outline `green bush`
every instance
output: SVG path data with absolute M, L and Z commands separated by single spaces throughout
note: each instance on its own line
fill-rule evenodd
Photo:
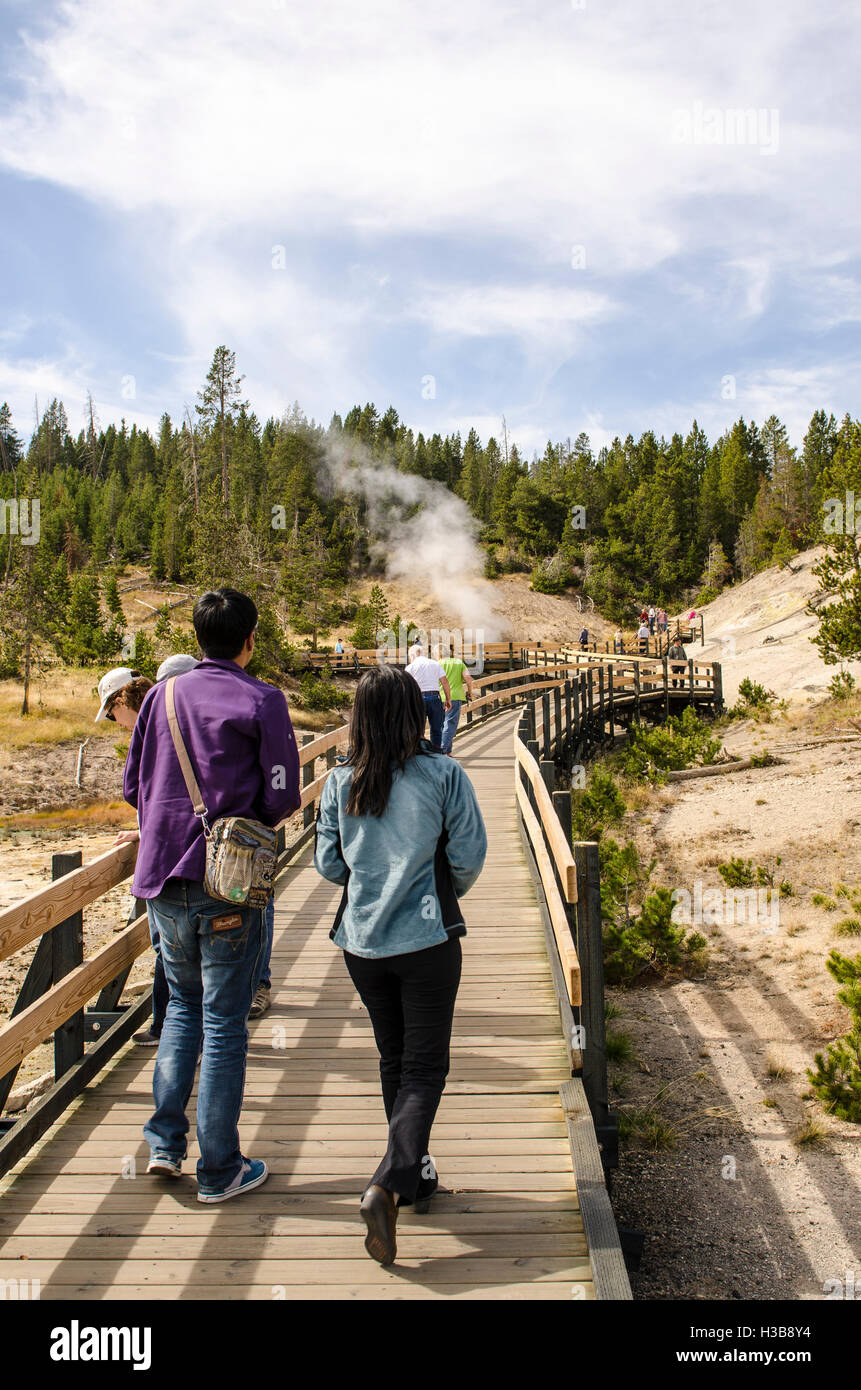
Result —
M 840 1119 L 861 1124 L 861 955 L 852 958 L 844 957 L 833 949 L 827 962 L 827 968 L 834 979 L 844 987 L 837 992 L 837 999 L 850 1011 L 851 1025 L 847 1033 L 828 1046 L 825 1053 L 817 1053 L 814 1060 L 815 1068 L 807 1071 L 813 1090 L 827 1109 Z
M 672 895 L 668 889 L 660 888 L 646 896 L 638 913 L 632 910 L 632 898 L 644 890 L 656 861 L 652 860 L 648 867 L 641 865 L 636 847 L 632 842 L 622 848 L 613 839 L 603 839 L 599 847 L 601 874 L 601 899 L 604 928 L 604 957 L 605 979 L 610 984 L 631 984 L 647 972 L 661 976 L 674 972 L 683 973 L 703 968 L 707 942 L 700 933 L 687 933 L 685 927 L 674 924 L 671 919 L 674 906 Z
M 620 756 L 620 766 L 625 774 L 635 780 L 659 783 L 666 781 L 666 773 L 671 770 L 680 770 L 697 763 L 712 764 L 721 747 L 721 739 L 712 737 L 708 728 L 698 717 L 693 708 L 688 706 L 681 716 L 670 716 L 663 725 L 654 728 L 635 722 L 631 725 L 627 742 Z
M 739 685 L 737 702 L 729 711 L 730 717 L 748 717 L 754 714 L 769 714 L 777 699 L 776 694 L 759 683 L 746 678 Z
M 850 698 L 856 689 L 856 681 L 850 672 L 843 670 L 833 676 L 829 684 L 829 691 L 832 697 L 841 700 Z
M 538 592 L 550 594 L 561 594 L 571 582 L 571 567 L 560 553 L 541 560 L 531 573 L 531 588 Z
M 718 866 L 718 871 L 726 884 L 732 888 L 766 887 L 778 889 L 779 896 L 785 898 L 794 896 L 794 891 L 790 883 L 784 879 L 775 884 L 776 871 L 782 861 L 781 856 L 776 856 L 773 867 L 759 865 L 754 868 L 752 859 L 745 860 L 739 857 L 732 857 L 730 861 Z
M 306 671 L 299 680 L 299 696 L 302 707 L 307 710 L 328 711 L 350 703 L 351 695 L 337 688 L 332 678 L 331 670 L 327 665 L 319 675 L 313 671 Z
M 621 792 L 611 772 L 597 765 L 591 772 L 586 788 L 572 795 L 572 831 L 576 840 L 600 840 L 605 826 L 618 823 L 625 814 L 626 806 Z

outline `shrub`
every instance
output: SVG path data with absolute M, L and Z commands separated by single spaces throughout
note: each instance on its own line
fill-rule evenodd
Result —
M 729 711 L 730 716 L 735 718 L 756 715 L 770 716 L 771 708 L 777 701 L 776 694 L 759 683 L 746 678 L 739 685 L 737 702 Z
M 300 679 L 299 690 L 300 701 L 303 708 L 308 710 L 329 711 L 350 703 L 350 695 L 335 686 L 330 669 L 327 665 L 319 675 L 312 671 L 305 672 Z
M 850 698 L 856 689 L 856 681 L 850 672 L 842 670 L 833 676 L 829 684 L 829 692 L 833 698 L 842 700 Z
M 571 582 L 571 567 L 561 554 L 557 553 L 540 561 L 531 572 L 531 588 L 538 592 L 552 594 L 561 594 Z
M 627 742 L 620 756 L 620 764 L 624 773 L 635 780 L 660 783 L 666 781 L 666 771 L 680 770 L 695 763 L 711 764 L 721 748 L 721 740 L 711 736 L 708 728 L 698 717 L 692 707 L 687 707 L 681 716 L 670 716 L 664 725 L 653 728 L 635 722 L 631 725 Z
M 807 1071 L 812 1088 L 825 1107 L 839 1118 L 854 1123 L 861 1123 L 861 955 L 849 959 L 832 949 L 827 962 L 828 971 L 842 987 L 837 994 L 837 1000 L 849 1010 L 851 1022 L 848 1032 L 828 1046 L 825 1053 L 817 1053 L 814 1059 L 815 1068 Z
M 746 888 L 755 886 L 773 888 L 777 886 L 780 898 L 794 897 L 794 891 L 790 883 L 785 879 L 775 886 L 775 871 L 782 861 L 780 856 L 776 856 L 772 867 L 759 865 L 754 868 L 752 859 L 745 860 L 739 857 L 732 857 L 728 863 L 718 865 L 718 871 L 729 888 Z
M 624 815 L 626 808 L 622 794 L 611 772 L 597 765 L 591 772 L 586 788 L 575 793 L 572 799 L 572 830 L 575 838 L 583 840 L 599 840 L 606 825 L 618 823 Z

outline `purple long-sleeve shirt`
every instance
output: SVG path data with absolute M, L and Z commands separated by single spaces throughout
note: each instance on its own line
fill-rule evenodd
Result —
M 298 752 L 284 693 L 252 677 L 231 660 L 206 660 L 176 679 L 174 692 L 177 720 L 206 805 L 209 824 L 226 815 L 252 817 L 272 827 L 300 807 Z M 146 900 L 158 896 L 169 877 L 203 882 L 205 867 L 205 842 L 200 821 L 195 816 L 167 723 L 164 683 L 159 683 L 146 695 L 132 734 L 124 775 L 124 797 L 138 812 L 141 839 L 132 888 L 134 895 Z

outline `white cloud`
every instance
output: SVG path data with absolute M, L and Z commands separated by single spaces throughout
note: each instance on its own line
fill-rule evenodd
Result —
M 509 338 L 525 420 L 538 419 L 553 370 L 591 347 L 584 334 L 628 313 L 631 285 L 651 278 L 666 298 L 651 309 L 665 330 L 677 306 L 703 305 L 703 339 L 737 329 L 740 335 L 772 309 L 788 276 L 811 324 L 833 325 L 859 316 L 853 285 L 833 275 L 820 311 L 811 300 L 825 271 L 851 255 L 861 232 L 861 192 L 845 177 L 835 198 L 834 163 L 852 156 L 842 97 L 854 96 L 851 0 L 831 0 L 827 18 L 806 0 L 732 0 L 691 11 L 688 0 L 667 0 L 657 9 L 627 0 L 575 8 L 561 0 L 487 4 L 480 0 L 283 0 L 181 0 L 159 7 L 146 0 L 78 0 L 45 15 L 14 62 L 22 84 L 0 123 L 0 163 L 26 177 L 48 180 L 109 211 L 128 240 L 130 265 L 176 325 L 175 338 L 145 348 L 173 370 L 175 394 L 192 402 L 216 342 L 236 346 L 255 410 L 263 417 L 297 396 L 311 413 L 386 391 L 369 368 L 368 339 L 392 334 L 394 360 L 409 335 L 438 335 L 442 357 L 456 339 Z M 672 112 L 699 103 L 724 109 L 778 109 L 780 149 L 766 160 L 755 147 L 673 144 Z M 274 273 L 267 262 L 271 245 L 301 243 L 308 265 Z M 650 310 L 637 307 L 630 334 L 648 342 Z M 586 270 L 571 268 L 574 246 L 585 247 Z M 810 54 L 829 87 L 810 79 Z M 557 436 L 558 424 L 522 429 Z M 259 264 L 247 249 L 259 237 Z

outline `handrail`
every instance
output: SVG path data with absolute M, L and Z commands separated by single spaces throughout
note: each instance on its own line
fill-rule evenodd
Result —
M 36 890 L 20 901 L 0 911 L 0 961 L 6 958 L 119 884 L 132 873 L 137 855 L 137 843 L 114 846 L 88 863 L 50 884 Z
M 562 889 L 567 903 L 575 903 L 577 899 L 576 867 L 573 854 L 567 842 L 539 766 L 534 757 L 520 739 L 515 728 L 513 741 L 516 761 L 524 770 L 534 792 L 538 806 L 538 814 L 548 838 L 549 847 L 560 875 Z M 518 789 L 523 790 L 518 778 L 516 784 Z
M 555 879 L 549 856 L 543 840 L 542 825 L 529 803 L 527 795 L 518 778 L 515 783 L 516 799 L 527 830 L 541 878 L 548 910 L 567 987 L 569 1004 L 576 1006 L 582 1002 L 582 988 L 580 966 L 567 917 Z
M 143 914 L 82 964 L 67 974 L 46 993 L 0 1028 L 0 1076 L 4 1076 L 56 1029 L 78 1011 L 102 988 L 118 976 L 123 968 L 131 964 L 150 944 L 148 918 Z

